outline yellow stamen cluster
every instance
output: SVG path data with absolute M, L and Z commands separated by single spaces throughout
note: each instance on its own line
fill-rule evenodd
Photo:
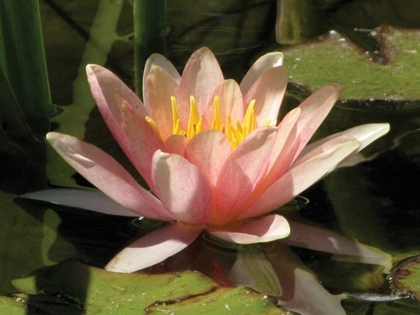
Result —
M 231 145 L 232 149 L 236 148 L 249 134 L 257 128 L 257 124 L 254 107 L 255 103 L 254 99 L 249 104 L 242 122 L 238 121 L 232 122 L 231 115 L 227 115 L 226 124 L 223 125 L 220 110 L 219 99 L 216 95 L 214 99 L 214 114 L 210 129 L 220 131 L 226 135 Z M 186 130 L 182 130 L 181 122 L 178 111 L 178 108 L 175 97 L 171 97 L 172 115 L 172 134 L 185 136 L 189 140 L 202 131 L 202 119 L 199 114 L 195 99 L 192 95 L 190 98 L 190 114 Z M 156 132 L 160 135 L 159 128 L 153 119 L 147 116 L 146 119 Z M 269 121 L 265 124 L 265 125 L 269 125 Z

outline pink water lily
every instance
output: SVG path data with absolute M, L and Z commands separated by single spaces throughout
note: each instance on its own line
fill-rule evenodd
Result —
M 107 125 L 129 159 L 150 187 L 151 192 L 145 189 L 112 157 L 98 148 L 74 137 L 54 132 L 48 134 L 47 139 L 55 149 L 71 166 L 105 194 L 98 193 L 92 198 L 79 198 L 70 202 L 82 208 L 113 214 L 137 216 L 166 221 L 171 223 L 135 241 L 123 250 L 106 266 L 107 271 L 132 272 L 155 264 L 180 251 L 194 241 L 204 230 L 221 239 L 240 244 L 266 242 L 287 237 L 291 231 L 285 217 L 269 212 L 283 205 L 389 130 L 389 124 L 372 124 L 356 127 L 311 144 L 307 144 L 338 98 L 343 89 L 339 84 L 328 85 L 314 93 L 277 123 L 278 113 L 287 83 L 287 70 L 281 65 L 282 53 L 271 53 L 263 56 L 254 63 L 239 85 L 233 80 L 225 80 L 217 60 L 209 49 L 201 48 L 192 55 L 180 76 L 173 65 L 161 55 L 152 55 L 147 62 L 143 82 L 143 102 L 119 79 L 111 72 L 97 65 L 88 65 L 87 74 L 93 96 Z M 117 202 L 111 204 L 108 197 Z

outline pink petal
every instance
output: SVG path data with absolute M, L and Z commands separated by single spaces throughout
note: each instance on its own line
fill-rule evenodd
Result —
M 73 137 L 66 135 L 53 132 L 47 133 L 47 140 L 64 159 L 69 164 L 77 171 L 100 190 L 118 203 L 123 207 L 135 213 L 139 216 L 143 216 L 154 219 L 167 220 L 175 219 L 167 212 L 158 199 L 141 187 L 125 169 L 113 158 L 98 148 L 92 145 Z
M 239 216 L 238 219 L 243 219 L 264 214 L 281 206 L 293 199 L 297 195 L 317 181 L 330 171 L 341 161 L 358 148 L 359 143 L 355 138 L 344 136 L 337 141 L 335 140 L 331 143 L 324 144 L 322 148 L 316 148 L 317 155 L 312 155 L 312 151 L 307 154 L 312 158 L 303 157 L 294 165 L 263 194 Z
M 205 106 L 209 103 L 214 91 L 220 83 L 224 80 L 222 72 L 216 59 L 212 52 L 207 48 L 203 47 L 192 54 L 186 65 L 182 75 L 182 77 L 180 85 L 184 93 L 188 97 L 193 96 L 195 97 L 200 114 L 202 114 Z
M 296 124 L 301 112 L 300 108 L 298 107 L 289 112 L 283 119 L 276 129 L 278 129 L 269 157 L 269 162 L 267 170 L 267 174 L 262 184 L 267 188 L 268 187 L 285 173 L 292 163 L 299 144 L 297 140 L 297 131 Z
M 148 111 L 134 92 L 127 87 L 120 79 L 107 69 L 97 65 L 87 65 L 86 70 L 88 79 L 91 89 L 92 94 L 101 113 L 103 118 L 113 135 L 125 152 L 129 144 L 121 127 L 121 123 L 122 119 L 120 114 L 118 101 L 124 100 L 129 106 L 138 111 L 140 115 L 144 116 L 148 115 Z M 118 100 L 115 96 L 119 96 Z
M 171 97 L 175 97 L 178 106 L 181 122 L 184 129 L 186 128 L 189 116 L 189 99 L 181 92 L 178 84 L 170 75 L 170 74 L 163 69 L 157 66 L 153 66 L 148 75 L 145 81 L 146 88 L 144 92 L 148 99 L 150 108 L 150 117 L 152 117 L 156 123 L 158 127 L 163 139 L 167 139 L 173 132 Z
M 304 148 L 314 133 L 325 118 L 344 89 L 344 87 L 338 84 L 330 84 L 318 90 L 312 94 L 303 102 L 300 105 L 302 112 L 297 124 L 298 128 L 297 133 L 300 138 L 300 144 L 296 154 L 299 155 L 300 151 Z
M 186 147 L 189 142 L 185 136 L 177 135 L 173 135 L 166 139 L 166 140 L 164 144 L 164 148 L 162 151 L 166 153 L 171 153 L 176 154 L 182 156 L 184 156 L 184 152 Z
M 242 80 L 240 84 L 240 88 L 243 94 L 246 94 L 256 80 L 260 77 L 262 73 L 271 68 L 281 66 L 283 62 L 283 57 L 284 57 L 283 53 L 279 52 L 271 52 L 273 53 L 268 53 L 260 57 L 251 67 L 246 74 Z
M 120 80 L 113 74 L 104 68 L 95 65 L 91 65 L 86 68 L 91 89 L 100 111 L 108 127 L 119 144 L 127 156 L 149 185 L 150 185 L 150 168 L 152 155 L 157 148 L 162 148 L 163 145 L 161 140 L 144 118 L 148 114 L 144 106 L 134 93 Z M 133 132 L 138 132 L 134 136 Z M 140 151 L 138 147 L 142 148 Z
M 154 154 L 153 167 L 155 192 L 165 206 L 172 215 L 182 222 L 193 224 L 207 224 L 211 218 L 213 210 L 213 197 L 211 188 L 206 180 L 197 167 L 184 158 L 175 154 L 170 154 L 164 153 L 159 150 Z
M 209 233 L 223 240 L 239 244 L 250 244 L 268 242 L 286 237 L 290 234 L 290 230 L 288 222 L 283 216 L 277 215 L 270 215 L 263 218 L 251 221 L 243 224 L 237 227 L 226 229 L 228 230 L 209 230 Z
M 245 95 L 244 98 L 244 105 L 247 106 L 251 101 L 255 99 L 255 104 L 254 108 L 256 115 L 258 126 L 263 126 L 269 121 L 269 125 L 277 125 L 277 120 L 280 107 L 284 94 L 287 85 L 288 77 L 287 71 L 285 67 L 275 67 L 265 71 L 257 80 Z
M 319 140 L 308 145 L 302 151 L 300 155 L 304 155 L 308 152 L 312 150 L 316 147 L 332 139 L 340 136 L 345 135 L 351 136 L 357 139 L 361 143 L 358 149 L 355 153 L 359 152 L 371 143 L 388 132 L 390 129 L 390 125 L 387 123 L 382 123 L 380 124 L 370 124 L 360 125 L 346 130 L 332 135 Z
M 272 147 L 272 142 L 276 134 L 277 129 L 273 127 L 264 127 L 254 131 L 230 154 L 222 168 L 216 185 L 215 196 L 217 203 L 217 214 L 214 220 L 216 224 L 223 225 L 237 215 L 239 210 L 248 199 L 261 178 L 265 173 L 268 161 L 268 156 Z
M 223 165 L 230 154 L 232 150 L 227 137 L 221 132 L 213 130 L 209 130 L 199 134 L 191 139 L 185 149 L 185 158 L 198 167 L 202 173 L 213 187 L 215 186 Z
M 179 85 L 181 78 L 178 72 L 171 62 L 163 56 L 159 54 L 152 54 L 147 60 L 145 66 L 143 74 L 143 102 L 146 108 L 150 109 L 149 101 L 147 96 L 146 89 L 146 79 L 149 73 L 153 66 L 158 66 L 164 69 Z
M 158 149 L 162 149 L 164 146 L 163 142 L 161 138 L 150 125 L 145 118 L 136 113 L 128 104 L 122 100 L 120 103 L 120 108 L 122 120 L 121 125 L 126 138 L 129 144 L 125 151 L 130 160 L 137 170 L 142 176 L 151 188 L 153 189 L 153 183 L 151 171 L 152 159 L 153 155 Z
M 49 189 L 25 194 L 18 197 L 48 202 L 54 204 L 88 210 L 105 214 L 112 215 L 134 217 L 139 215 L 126 209 L 109 197 L 100 191 L 96 190 L 68 189 Z
M 119 253 L 106 265 L 105 270 L 110 271 L 124 273 L 128 273 L 143 269 L 158 263 L 179 252 L 190 244 L 199 236 L 202 231 L 200 228 L 193 228 L 185 226 L 180 223 L 175 223 L 154 231 L 135 241 Z
M 227 125 L 227 118 L 229 114 L 234 125 L 238 121 L 242 121 L 244 114 L 243 97 L 238 85 L 234 80 L 229 79 L 222 82 L 215 90 L 207 106 L 203 115 L 203 129 L 207 129 L 211 127 L 211 124 L 214 118 L 214 98 L 217 96 L 219 99 L 220 109 L 221 123 L 225 126 Z
M 349 261 L 363 263 L 381 265 L 385 267 L 385 273 L 389 272 L 392 266 L 392 256 L 376 248 L 362 244 L 355 240 L 329 230 L 297 222 L 289 221 L 291 229 L 291 234 L 287 239 L 281 240 L 285 244 L 334 254 L 337 260 Z

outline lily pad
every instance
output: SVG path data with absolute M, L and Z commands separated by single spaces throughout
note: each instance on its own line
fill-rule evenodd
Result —
M 195 314 L 201 310 L 206 314 L 220 314 L 221 310 L 226 311 L 227 305 L 232 308 L 230 314 L 244 314 L 246 310 L 253 314 L 286 314 L 283 310 L 276 307 L 272 301 L 266 296 L 252 292 L 242 287 L 234 288 L 221 288 L 209 278 L 197 272 L 190 271 L 157 275 L 139 274 L 126 274 L 110 273 L 98 268 L 90 267 L 74 261 L 67 261 L 48 269 L 35 276 L 14 280 L 12 285 L 27 297 L 26 302 L 29 308 L 34 307 L 48 314 L 63 314 L 59 309 L 65 309 L 70 315 L 72 310 L 82 311 L 86 314 L 138 314 L 145 311 L 152 312 L 162 312 L 169 309 L 174 313 L 179 314 L 187 313 L 193 309 Z
M 175 314 L 179 315 L 196 314 L 268 314 L 272 315 L 277 314 L 288 314 L 290 313 L 274 306 L 272 301 L 268 296 L 259 294 L 242 287 L 238 287 L 233 289 L 224 288 L 203 296 L 199 296 L 189 299 L 178 304 L 170 305 L 156 305 L 148 309 L 151 314 Z
M 377 30 L 370 33 L 378 41 L 380 48 L 380 58 L 375 57 L 362 49 L 347 38 L 334 31 L 329 32 L 329 34 L 320 40 L 294 46 L 284 50 L 285 56 L 285 64 L 289 70 L 291 81 L 305 86 L 308 90 L 312 91 L 332 82 L 336 82 L 346 86 L 346 90 L 343 95 L 343 99 L 350 100 L 420 100 L 420 90 L 417 85 L 420 80 L 420 73 L 417 68 L 420 61 L 420 32 L 416 30 L 409 30 L 386 26 L 382 26 Z

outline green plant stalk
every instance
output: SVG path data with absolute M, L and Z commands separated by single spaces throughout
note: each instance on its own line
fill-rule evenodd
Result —
M 165 16 L 165 0 L 135 0 L 134 9 L 134 27 L 135 63 L 135 86 L 136 92 L 141 98 L 142 90 L 142 81 L 144 65 L 148 57 L 153 53 L 157 53 L 166 54 L 165 33 L 166 33 Z
M 35 0 L 2 0 L 0 3 L 0 37 L 2 42 L 0 45 L 0 63 L 18 102 L 18 103 L 28 122 L 34 135 L 42 138 L 49 129 L 49 123 L 48 118 L 53 112 L 53 108 L 51 98 L 43 42 L 39 8 L 39 2 Z

